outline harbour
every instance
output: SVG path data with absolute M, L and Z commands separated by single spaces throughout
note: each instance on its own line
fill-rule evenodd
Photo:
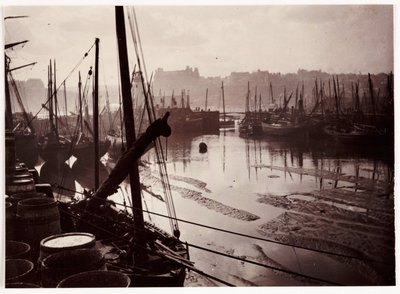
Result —
M 147 72 L 147 66 L 154 67 L 152 58 L 144 59 L 144 49 L 154 53 L 141 36 L 151 28 L 148 21 L 139 27 L 140 15 L 158 17 L 157 8 L 110 6 L 98 10 L 115 30 L 82 45 L 69 63 L 51 56 L 41 66 L 41 79 L 24 79 L 26 68 L 35 67 L 36 63 L 19 66 L 15 63 L 30 48 L 19 47 L 29 41 L 14 42 L 19 33 L 7 34 L 5 49 L 5 239 L 5 288 L 207 287 L 330 286 L 396 286 L 395 225 L 395 147 L 394 75 L 392 66 L 375 68 L 357 74 L 298 69 L 295 73 L 281 73 L 268 70 L 234 71 L 224 76 L 203 76 L 197 67 L 169 71 L 159 67 L 153 72 Z M 8 28 L 26 26 L 30 21 L 23 14 L 27 7 L 7 9 L 22 14 L 6 17 Z M 107 48 L 110 34 L 116 42 L 116 73 L 111 74 Z M 390 7 L 374 7 L 377 17 L 393 13 Z M 230 8 L 218 7 L 215 11 L 228 18 Z M 34 22 L 40 22 L 33 12 Z

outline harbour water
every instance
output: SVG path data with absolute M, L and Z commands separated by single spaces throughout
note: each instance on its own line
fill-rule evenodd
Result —
M 390 285 L 391 279 L 382 275 L 393 274 L 390 263 L 394 263 L 394 211 L 392 186 L 393 180 L 393 162 L 391 146 L 358 146 L 354 144 L 342 144 L 331 140 L 302 138 L 292 139 L 261 138 L 255 139 L 241 138 L 237 131 L 222 131 L 216 135 L 175 135 L 162 140 L 177 218 L 193 223 L 178 221 L 182 240 L 189 243 L 190 257 L 198 269 L 232 284 L 241 286 L 300 285 L 330 285 L 326 282 L 345 285 L 371 285 L 378 282 Z M 167 215 L 155 152 L 151 149 L 142 158 L 140 167 L 142 184 L 147 188 L 143 195 L 143 209 Z M 84 188 L 91 188 L 93 169 L 88 166 L 81 166 L 71 159 L 62 172 L 63 184 L 69 183 L 69 189 L 80 191 Z M 188 286 L 211 286 L 219 283 L 190 272 L 186 282 Z M 120 187 L 119 191 L 110 198 L 116 202 L 129 204 L 129 187 L 126 180 Z M 168 218 L 145 213 L 144 217 L 170 232 Z M 116 162 L 106 154 L 102 159 L 101 178 L 105 178 Z M 190 244 L 240 258 L 234 259 L 190 246 Z M 359 258 L 344 258 L 315 251 L 326 251 Z M 207 153 L 200 153 L 198 145 L 202 142 L 208 145 Z M 218 231 L 210 227 L 238 233 L 246 236 Z M 303 278 L 309 276 L 328 282 Z M 366 262 L 367 257 L 379 262 Z M 287 274 L 293 271 L 301 275 Z M 260 263 L 255 265 L 246 261 Z

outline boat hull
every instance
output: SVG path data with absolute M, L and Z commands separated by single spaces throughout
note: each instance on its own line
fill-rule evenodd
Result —
M 39 154 L 36 135 L 32 134 L 27 135 L 23 134 L 15 134 L 15 144 L 16 154 L 17 160 L 18 158 L 20 162 L 24 162 L 29 168 L 34 168 L 38 160 Z
M 302 134 L 305 128 L 305 124 L 282 124 L 276 123 L 278 124 L 273 124 L 262 122 L 262 130 L 263 134 L 273 136 L 287 136 L 296 134 L 297 135 Z

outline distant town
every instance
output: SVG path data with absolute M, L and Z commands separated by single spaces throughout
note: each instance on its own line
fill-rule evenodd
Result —
M 258 70 L 251 72 L 233 72 L 227 77 L 205 77 L 201 75 L 199 69 L 187 66 L 185 69 L 170 71 L 160 68 L 155 71 L 152 88 L 156 104 L 160 103 L 160 98 L 165 97 L 165 107 L 171 106 L 172 94 L 178 101 L 184 91 L 185 100 L 189 94 L 190 100 L 190 107 L 204 109 L 207 91 L 207 109 L 216 110 L 222 110 L 221 85 L 223 81 L 226 107 L 227 111 L 244 111 L 247 92 L 249 87 L 251 97 L 261 97 L 261 108 L 265 109 L 272 99 L 277 103 L 283 103 L 283 97 L 285 89 L 288 96 L 304 86 L 305 108 L 313 108 L 313 90 L 315 83 L 324 84 L 325 92 L 329 92 L 329 80 L 334 75 L 320 70 L 308 70 L 300 69 L 295 73 L 272 73 L 267 70 Z M 38 111 L 41 104 L 46 101 L 47 93 L 46 82 L 39 79 L 30 79 L 26 81 L 16 81 L 24 104 L 28 112 L 34 113 Z M 344 93 L 344 102 L 351 100 L 352 83 L 359 83 L 361 99 L 368 97 L 368 74 L 335 74 Z M 118 85 L 107 85 L 100 81 L 100 105 L 105 105 L 105 99 L 108 94 L 112 108 L 118 108 Z M 68 111 L 73 113 L 76 108 L 78 93 L 78 85 L 67 84 L 65 89 Z M 378 93 L 385 93 L 387 73 L 371 74 L 374 87 Z M 61 98 L 65 90 L 60 87 Z M 379 104 L 379 94 L 376 102 Z

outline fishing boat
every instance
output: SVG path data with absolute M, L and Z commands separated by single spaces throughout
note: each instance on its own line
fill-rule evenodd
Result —
M 50 165 L 55 166 L 61 166 L 71 155 L 71 148 L 72 144 L 71 140 L 59 134 L 58 126 L 57 103 L 57 91 L 55 75 L 55 61 L 54 64 L 54 88 L 53 90 L 52 69 L 52 63 L 50 60 L 50 64 L 48 68 L 48 98 L 45 104 L 48 104 L 49 119 L 50 127 L 50 131 L 44 135 L 39 138 L 38 143 L 39 154 L 42 159 Z
M 36 259 L 39 255 L 39 267 L 42 275 L 33 275 L 29 282 L 48 287 L 80 287 L 88 287 L 89 283 L 93 287 L 122 287 L 109 276 L 123 277 L 125 287 L 152 287 L 183 286 L 186 274 L 186 268 L 193 268 L 193 264 L 189 259 L 188 249 L 184 242 L 179 240 L 180 233 L 175 214 L 170 217 L 173 230 L 171 234 L 144 220 L 143 215 L 140 176 L 137 162 L 153 143 L 156 147 L 159 164 L 165 167 L 159 137 L 167 137 L 171 135 L 171 128 L 168 123 L 169 112 L 160 119 L 149 117 L 151 123 L 142 136 L 136 138 L 134 124 L 126 42 L 124 14 L 123 7 L 115 7 L 115 13 L 120 64 L 120 71 L 124 112 L 124 123 L 128 149 L 121 156 L 105 181 L 99 185 L 95 182 L 94 192 L 85 191 L 81 196 L 55 202 L 53 199 L 35 198 L 30 202 L 51 203 L 45 210 L 51 217 L 39 217 L 42 222 L 47 222 L 41 227 L 40 255 L 38 251 L 38 236 L 34 236 Z M 86 272 L 87 266 L 79 267 L 76 263 L 83 264 L 81 259 L 64 260 L 71 250 L 67 250 L 44 256 L 42 251 L 50 238 L 63 238 L 77 234 L 96 240 L 90 249 L 75 250 L 75 254 L 95 254 L 101 262 L 94 265 L 102 272 Z M 106 199 L 118 190 L 119 186 L 129 174 L 132 195 L 131 206 Z M 92 275 L 92 278 L 97 279 L 97 284 L 90 283 L 91 279 L 73 280 L 77 276 L 73 275 L 55 283 L 61 276 L 70 273 L 71 269 L 81 275 Z M 54 257 L 63 259 L 61 263 L 69 266 L 52 272 L 48 270 L 49 260 Z M 7 150 L 7 171 L 14 170 L 15 164 L 12 154 L 13 149 L 10 140 Z M 20 262 L 29 266 L 29 273 L 37 270 L 35 263 L 25 260 Z M 11 281 L 12 264 L 7 262 L 7 282 Z M 20 223 L 19 232 L 29 232 L 29 224 Z M 168 178 L 163 173 L 162 181 L 168 186 Z M 168 205 L 172 205 L 172 195 L 167 194 L 165 198 L 170 200 Z M 98 177 L 98 167 L 95 160 L 95 177 Z M 54 279 L 48 285 L 46 279 L 49 275 Z M 98 145 L 95 144 L 94 154 L 99 154 Z M 20 234 L 21 240 L 24 241 L 28 234 Z M 51 192 L 46 197 L 54 198 Z M 66 283 L 71 278 L 75 283 Z M 93 138 L 98 142 L 98 135 Z M 96 39 L 96 47 L 100 40 Z M 48 237 L 43 234 L 50 233 Z M 102 276 L 107 277 L 103 281 Z
M 347 141 L 355 141 L 364 142 L 365 140 L 369 140 L 378 139 L 380 136 L 378 129 L 374 126 L 354 123 L 340 124 L 332 124 L 332 123 L 323 127 L 323 130 L 326 135 L 334 138 L 338 140 Z
M 83 117 L 82 106 L 83 105 L 82 101 L 86 97 L 82 97 L 81 84 L 81 76 L 79 72 L 78 92 L 79 94 L 79 115 L 77 119 L 77 123 L 80 127 L 80 131 L 78 136 L 75 140 L 72 152 L 72 155 L 78 159 L 76 160 L 83 161 L 89 163 L 93 161 L 93 160 L 98 160 L 105 155 L 111 145 L 111 141 L 106 137 L 106 139 L 98 142 L 98 157 L 99 158 L 95 159 L 93 155 L 93 150 L 95 150 L 95 144 L 93 131 L 88 122 L 89 118 L 87 103 L 86 101 L 85 106 L 85 118 Z M 98 104 L 96 105 L 94 101 L 93 106 L 94 106 L 93 115 L 93 129 L 96 129 L 96 124 L 98 127 Z M 86 130 L 90 133 L 91 137 L 84 133 L 84 125 L 86 126 Z M 98 82 L 95 77 L 95 84 L 94 89 L 98 89 Z M 88 75 L 89 77 L 92 75 L 92 71 L 90 68 Z M 97 63 L 98 58 L 96 58 L 95 61 Z M 97 133 L 98 136 L 98 130 Z
M 35 129 L 31 123 L 33 116 L 29 116 L 24 106 L 20 92 L 14 79 L 12 73 L 12 71 L 36 64 L 36 62 L 10 69 L 10 64 L 11 60 L 5 53 L 5 90 L 7 98 L 6 100 L 9 108 L 10 116 L 9 126 L 14 134 L 15 140 L 16 155 L 18 159 L 26 164 L 29 168 L 33 168 L 37 162 L 39 156 L 37 146 L 37 138 Z M 14 96 L 21 110 L 21 113 L 17 113 L 11 114 L 11 97 L 10 88 L 13 89 Z M 23 41 L 10 44 L 6 44 L 5 49 L 12 48 L 17 45 L 26 43 L 28 41 Z
M 228 117 L 227 117 L 225 109 L 225 101 L 224 86 L 223 81 L 221 85 L 221 89 L 223 105 L 222 120 L 220 117 L 219 124 L 219 128 L 222 129 L 234 128 L 235 126 L 235 121 L 232 119 Z
M 283 120 L 279 120 L 276 122 L 268 122 L 264 120 L 261 125 L 262 127 L 262 131 L 265 135 L 278 136 L 287 136 L 295 134 L 298 134 L 303 132 L 306 126 L 306 124 L 302 123 L 294 123 L 289 121 Z

